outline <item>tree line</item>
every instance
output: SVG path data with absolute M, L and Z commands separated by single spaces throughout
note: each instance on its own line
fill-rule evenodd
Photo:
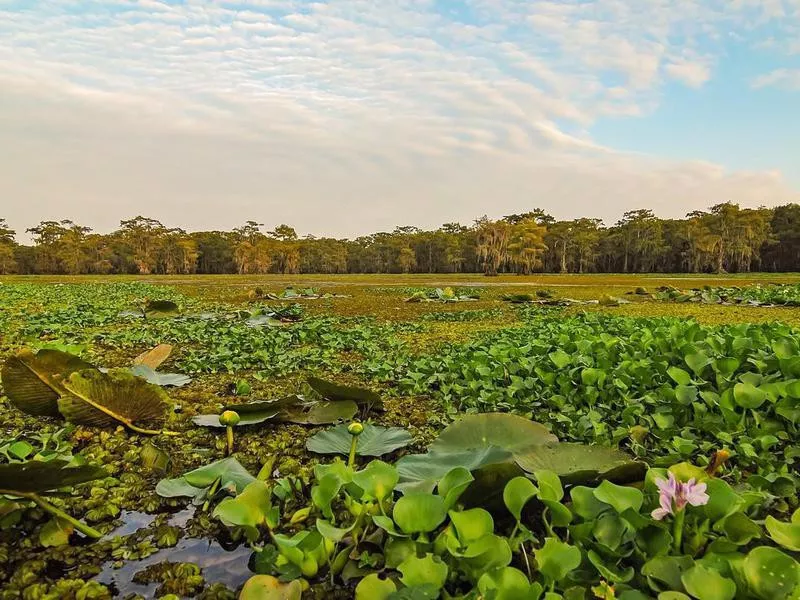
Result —
M 102 235 L 70 220 L 44 221 L 26 231 L 33 237 L 33 245 L 18 244 L 5 219 L 0 219 L 0 274 L 220 274 L 313 273 L 332 274 L 355 273 L 441 273 L 482 272 L 486 274 L 550 272 L 573 273 L 604 272 L 644 273 L 655 272 L 703 272 L 800 271 L 800 204 L 790 204 L 773 208 L 750 209 L 723 202 L 704 211 L 691 212 L 684 219 L 661 219 L 645 208 L 628 212 L 613 226 L 604 226 L 600 219 L 584 218 L 560 221 L 540 209 L 495 220 L 484 216 L 469 226 L 450 222 L 432 231 L 410 226 L 351 239 L 300 237 L 291 226 L 282 224 L 269 231 L 255 220 L 231 231 L 188 232 L 179 228 L 168 228 L 157 220 L 141 216 L 121 221 L 118 230 Z

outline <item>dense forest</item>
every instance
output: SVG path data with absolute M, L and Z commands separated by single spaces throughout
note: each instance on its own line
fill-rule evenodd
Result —
M 567 272 L 731 272 L 800 270 L 800 204 L 791 204 L 775 208 L 744 209 L 733 203 L 722 203 L 703 211 L 692 212 L 683 219 L 661 219 L 646 209 L 629 211 L 614 226 L 604 226 L 601 220 L 589 218 L 559 221 L 539 209 L 494 220 L 484 216 L 469 226 L 451 222 L 429 232 L 410 225 L 354 239 L 299 237 L 293 227 L 283 224 L 265 232 L 262 224 L 252 220 L 232 231 L 187 232 L 141 216 L 121 221 L 119 230 L 103 235 L 70 220 L 44 221 L 26 231 L 33 237 L 33 245 L 20 245 L 4 219 L 0 219 L 0 274 L 114 274 L 415 273 L 483 272 L 489 275 L 500 273 Z

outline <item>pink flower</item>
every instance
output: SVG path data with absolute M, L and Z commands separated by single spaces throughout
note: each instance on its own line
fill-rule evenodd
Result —
M 701 506 L 707 504 L 709 497 L 706 492 L 706 483 L 696 483 L 694 477 L 685 483 L 679 482 L 670 471 L 668 480 L 657 478 L 655 482 L 659 490 L 659 507 L 651 512 L 652 518 L 659 520 L 683 510 L 687 504 L 694 506 Z

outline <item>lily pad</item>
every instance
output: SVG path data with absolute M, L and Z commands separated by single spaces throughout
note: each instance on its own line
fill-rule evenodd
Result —
M 3 367 L 1 376 L 5 393 L 13 405 L 24 412 L 38 416 L 59 416 L 58 398 L 64 393 L 63 381 L 76 371 L 91 369 L 92 365 L 75 356 L 62 351 L 45 349 L 34 353 L 29 350 L 22 350 L 18 354 L 7 359 Z
M 502 413 L 481 413 L 483 414 L 466 415 L 443 430 L 429 448 L 431 451 L 446 452 L 481 449 L 491 446 L 502 448 L 513 453 L 521 449 L 552 442 L 558 442 L 558 438 L 543 425 L 517 415 Z
M 12 495 L 16 492 L 23 493 L 41 493 L 106 477 L 107 473 L 102 468 L 88 464 L 72 466 L 66 461 L 57 459 L 45 462 L 33 460 L 23 463 L 17 463 L 0 465 L 0 493 Z
M 224 489 L 240 493 L 249 484 L 256 480 L 235 458 L 229 457 L 191 471 L 178 478 L 160 480 L 156 487 L 156 493 L 163 497 L 191 497 L 196 505 L 203 502 L 210 488 L 217 482 L 217 489 Z
M 173 373 L 164 373 L 155 371 L 153 368 L 143 364 L 139 364 L 129 369 L 131 373 L 146 380 L 149 383 L 163 387 L 183 387 L 192 381 L 191 377 L 183 374 Z
M 165 392 L 159 387 L 148 383 L 123 369 L 112 369 L 106 374 L 94 369 L 87 369 L 74 373 L 63 383 L 67 393 L 59 399 L 58 404 L 61 414 L 69 421 L 77 424 L 102 427 L 122 424 L 131 427 L 136 423 L 151 421 L 161 422 L 164 418 L 164 414 L 170 402 Z
M 352 401 L 359 405 L 365 405 L 376 410 L 382 408 L 382 404 L 380 396 L 375 392 L 369 389 L 353 386 L 342 385 L 315 377 L 309 377 L 307 383 L 318 394 L 327 400 L 338 401 Z
M 357 438 L 356 455 L 378 457 L 406 446 L 413 442 L 413 438 L 406 429 L 394 427 L 390 428 L 368 424 L 364 424 L 362 433 Z M 348 431 L 348 426 L 344 424 L 315 434 L 308 440 L 306 446 L 308 450 L 320 454 L 336 454 L 349 455 L 352 438 Z

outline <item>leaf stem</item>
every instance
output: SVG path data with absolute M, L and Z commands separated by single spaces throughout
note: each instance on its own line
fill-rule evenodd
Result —
M 68 522 L 76 529 L 88 537 L 95 539 L 101 539 L 103 534 L 90 526 L 74 518 L 68 514 L 45 500 L 40 496 L 33 492 L 22 492 L 11 490 L 0 490 L 0 493 L 28 499 L 32 501 L 45 511 L 58 518 Z
M 681 553 L 685 514 L 685 510 L 678 510 L 675 514 L 673 525 L 673 548 L 676 553 Z
M 68 392 L 72 395 L 88 404 L 97 410 L 118 421 L 133 431 L 147 435 L 156 435 L 160 434 L 169 435 L 178 435 L 178 433 L 164 430 L 152 430 L 139 427 L 133 424 L 131 420 L 94 401 L 71 388 L 67 387 Z

